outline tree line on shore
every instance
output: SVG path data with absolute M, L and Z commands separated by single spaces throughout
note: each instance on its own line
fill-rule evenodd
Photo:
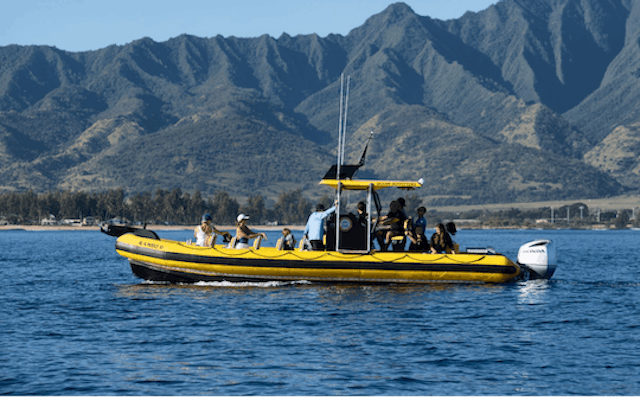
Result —
M 249 196 L 243 205 L 225 191 L 219 191 L 212 197 L 205 199 L 199 191 L 191 194 L 178 188 L 172 190 L 158 189 L 153 192 L 142 192 L 126 197 L 124 189 L 120 188 L 98 193 L 91 193 L 68 191 L 59 191 L 37 194 L 32 191 L 0 194 L 0 216 L 10 224 L 38 224 L 51 215 L 59 221 L 63 219 L 81 219 L 90 216 L 99 221 L 105 221 L 117 217 L 133 222 L 156 224 L 197 224 L 204 213 L 211 213 L 215 224 L 233 224 L 238 214 L 243 213 L 249 215 L 253 223 L 262 223 L 274 221 L 290 224 L 305 222 L 311 211 L 312 205 L 311 201 L 303 195 L 301 189 L 297 189 L 283 192 L 271 208 L 266 207 L 266 199 L 260 195 Z
M 327 194 L 313 202 L 303 194 L 301 189 L 282 191 L 271 207 L 267 207 L 267 199 L 260 195 L 250 195 L 243 204 L 225 191 L 218 191 L 211 197 L 205 199 L 199 191 L 192 194 L 177 188 L 171 190 L 157 189 L 153 192 L 141 192 L 127 197 L 123 188 L 96 193 L 87 193 L 80 191 L 57 191 L 38 194 L 33 191 L 0 194 L 0 220 L 10 224 L 40 224 L 44 218 L 53 216 L 59 221 L 65 219 L 80 219 L 90 216 L 99 221 L 106 221 L 117 216 L 131 222 L 154 224 L 197 224 L 204 213 L 210 213 L 215 224 L 234 224 L 238 213 L 249 215 L 253 224 L 276 222 L 280 224 L 304 224 L 317 202 L 329 207 L 334 201 Z M 578 227 L 602 223 L 606 223 L 622 229 L 629 225 L 640 227 L 640 219 L 635 209 L 619 210 L 591 210 L 583 203 L 575 203 L 557 208 L 546 207 L 535 209 L 508 209 L 491 211 L 476 209 L 460 212 L 440 212 L 432 209 L 427 211 L 426 218 L 432 224 L 443 221 L 459 221 L 468 226 L 513 227 Z M 426 206 L 418 195 L 412 194 L 405 197 L 407 215 L 416 217 L 415 210 L 420 206 Z

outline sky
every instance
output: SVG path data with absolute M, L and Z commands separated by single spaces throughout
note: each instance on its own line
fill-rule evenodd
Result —
M 25 45 L 46 45 L 73 52 L 101 49 L 113 44 L 123 45 L 144 37 L 149 37 L 158 43 L 185 34 L 201 37 L 228 36 L 245 37 L 258 37 L 264 34 L 277 38 L 284 32 L 292 36 L 315 33 L 322 37 L 332 34 L 348 35 L 349 31 L 360 26 L 370 17 L 381 12 L 396 0 L 178 0 L 0 0 L 0 47 L 12 44 Z M 404 0 L 416 14 L 444 20 L 459 18 L 467 11 L 477 12 L 487 8 L 499 0 Z

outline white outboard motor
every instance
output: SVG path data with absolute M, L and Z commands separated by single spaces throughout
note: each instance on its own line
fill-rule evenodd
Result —
M 557 263 L 556 246 L 554 242 L 550 240 L 535 240 L 521 246 L 518 253 L 517 263 L 529 270 L 531 279 L 549 279 L 554 273 L 556 269 Z

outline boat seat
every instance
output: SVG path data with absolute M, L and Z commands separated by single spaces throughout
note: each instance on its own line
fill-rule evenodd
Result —
M 235 249 L 236 244 L 237 240 L 238 239 L 234 236 L 229 243 L 227 247 L 227 248 L 231 249 Z
M 210 247 L 214 248 L 212 247 L 214 247 L 217 240 L 218 235 L 214 233 L 212 237 L 211 236 L 211 240 Z
M 300 251 L 304 251 L 309 249 L 305 249 L 305 245 L 306 245 L 308 241 L 307 237 L 303 236 L 299 244 L 299 248 L 297 249 Z
M 279 238 L 276 243 L 276 249 L 279 250 L 283 250 L 284 248 L 284 240 L 283 242 L 282 238 Z
M 403 235 L 399 235 L 391 237 L 391 242 L 394 250 L 403 250 L 404 248 L 404 244 L 406 244 L 406 237 L 403 233 Z M 406 219 L 403 224 L 403 230 L 406 231 L 411 229 L 410 225 L 411 223 L 411 219 Z
M 257 236 L 259 237 L 256 237 L 253 244 L 253 248 L 257 250 L 258 249 L 260 248 L 262 239 L 262 236 Z

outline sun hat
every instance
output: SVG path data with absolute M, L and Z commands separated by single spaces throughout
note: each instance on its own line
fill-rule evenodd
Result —
M 248 220 L 249 218 L 250 217 L 242 213 L 237 216 L 237 222 L 239 222 L 243 220 Z

